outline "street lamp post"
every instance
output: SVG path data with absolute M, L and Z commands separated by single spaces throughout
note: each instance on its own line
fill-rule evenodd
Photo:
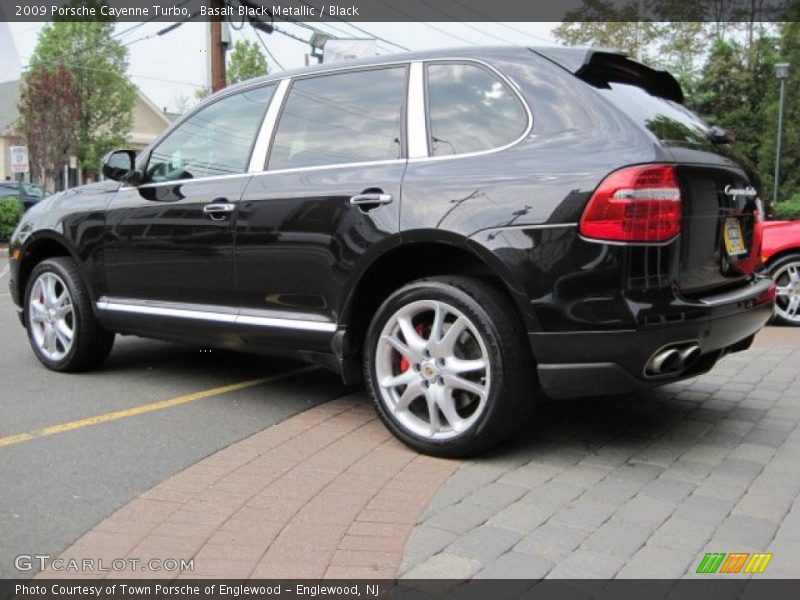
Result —
M 777 204 L 778 200 L 778 192 L 780 168 L 781 143 L 782 133 L 784 104 L 785 92 L 785 85 L 789 75 L 789 63 L 777 63 L 775 66 L 776 77 L 780 80 L 780 89 L 779 112 L 774 175 L 773 196 L 773 206 Z

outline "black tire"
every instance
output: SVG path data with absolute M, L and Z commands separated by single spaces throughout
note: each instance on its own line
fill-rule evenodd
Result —
M 513 303 L 495 287 L 475 278 L 456 276 L 439 276 L 414 281 L 393 293 L 378 309 L 369 327 L 364 346 L 364 369 L 366 385 L 382 421 L 397 438 L 415 450 L 434 456 L 460 458 L 476 455 L 507 440 L 513 433 L 523 414 L 533 406 L 536 393 L 532 354 L 527 341 L 526 330 Z M 489 371 L 482 371 L 488 386 L 482 410 L 469 427 L 459 432 L 453 426 L 450 439 L 434 439 L 418 434 L 402 422 L 388 405 L 394 396 L 379 385 L 377 363 L 390 364 L 393 359 L 386 352 L 384 344 L 379 351 L 379 339 L 385 327 L 389 327 L 405 307 L 415 307 L 419 301 L 445 304 L 455 309 L 468 319 L 481 338 L 488 357 Z M 426 396 L 418 396 L 413 402 L 431 403 Z M 436 385 L 430 381 L 421 381 L 426 390 Z M 423 369 L 415 363 L 413 370 L 423 376 Z M 423 410 L 434 428 L 428 407 Z M 466 332 L 468 341 L 474 336 L 471 329 Z M 437 423 L 446 415 L 437 411 Z M 447 397 L 455 398 L 456 389 L 452 389 Z M 436 383 L 445 386 L 444 379 L 437 379 Z M 410 369 L 407 361 L 402 375 Z M 405 390 L 403 385 L 391 389 Z M 440 360 L 426 357 L 425 361 Z M 476 337 L 473 348 L 479 344 Z M 434 337 L 428 332 L 429 341 Z
M 793 253 L 782 257 L 769 266 L 769 270 L 770 274 L 779 286 L 787 282 L 786 268 L 794 264 L 799 274 L 800 272 L 800 253 Z M 788 298 L 779 296 L 776 299 L 776 308 L 773 317 L 773 321 L 784 325 L 795 326 L 800 326 L 800 309 L 798 309 L 795 318 L 791 318 L 785 309 L 788 308 Z M 797 292 L 796 296 L 800 296 L 800 291 Z
M 24 304 L 26 327 L 31 346 L 38 359 L 49 369 L 62 372 L 73 372 L 89 370 L 97 367 L 108 357 L 114 342 L 114 333 L 105 330 L 98 322 L 93 312 L 91 298 L 74 261 L 66 257 L 57 257 L 42 261 L 32 271 L 26 287 Z M 32 320 L 31 295 L 37 281 L 47 274 L 54 274 L 59 280 L 59 290 L 65 286 L 71 300 L 72 312 L 70 322 L 72 329 L 71 347 L 56 358 L 46 355 L 47 350 L 40 347 L 33 330 L 37 323 Z M 61 350 L 66 350 L 62 343 Z

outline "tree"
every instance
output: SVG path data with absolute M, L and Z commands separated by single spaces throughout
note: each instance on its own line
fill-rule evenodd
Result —
M 266 59 L 262 51 L 255 42 L 237 40 L 230 55 L 227 67 L 227 78 L 228 84 L 236 83 L 242 81 L 255 77 L 267 74 L 268 70 Z
M 791 64 L 789 78 L 786 82 L 782 143 L 778 200 L 787 199 L 800 191 L 800 72 L 800 27 L 799 16 L 796 12 L 794 20 L 783 24 L 780 37 L 778 62 L 787 62 Z M 765 111 L 766 117 L 760 130 L 763 139 L 759 154 L 759 170 L 762 175 L 764 186 L 771 198 L 772 192 L 779 105 L 779 82 L 775 76 L 774 69 L 770 68 L 765 74 L 762 90 L 765 95 Z
M 97 172 L 101 158 L 108 150 L 124 145 L 132 125 L 132 111 L 136 97 L 136 90 L 125 75 L 128 65 L 128 52 L 125 46 L 113 38 L 114 24 L 109 21 L 80 22 L 72 21 L 56 21 L 46 26 L 39 35 L 38 42 L 30 61 L 32 67 L 65 67 L 72 72 L 75 88 L 80 98 L 80 115 L 75 121 L 76 155 L 81 166 L 87 172 Z
M 624 4 L 610 0 L 583 0 L 582 7 L 565 12 L 563 23 L 552 31 L 558 40 L 570 46 L 581 45 L 593 45 L 621 50 L 634 57 L 641 56 L 645 59 L 648 47 L 659 37 L 659 26 L 655 23 L 644 20 L 644 16 L 639 14 L 639 5 L 636 0 L 632 0 Z
M 775 62 L 774 41 L 766 36 L 755 41 L 750 48 L 735 40 L 719 40 L 715 42 L 709 54 L 697 86 L 696 93 L 690 99 L 690 107 L 698 112 L 711 124 L 720 126 L 734 134 L 736 142 L 730 149 L 734 158 L 752 172 L 759 175 L 760 185 L 767 183 L 759 167 L 759 156 L 764 140 L 765 91 L 770 83 L 769 79 Z
M 81 100 L 72 71 L 63 65 L 51 68 L 40 65 L 29 70 L 24 77 L 19 106 L 20 118 L 17 129 L 28 144 L 32 172 L 39 180 L 43 187 L 51 190 L 59 173 L 69 156 L 75 152 L 77 145 L 75 125 L 82 113 Z

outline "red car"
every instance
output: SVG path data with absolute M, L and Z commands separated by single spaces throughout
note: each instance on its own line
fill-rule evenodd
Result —
M 790 325 L 800 326 L 800 221 L 764 221 L 762 225 L 762 260 L 777 284 L 777 291 L 775 307 L 775 316 L 777 321 Z

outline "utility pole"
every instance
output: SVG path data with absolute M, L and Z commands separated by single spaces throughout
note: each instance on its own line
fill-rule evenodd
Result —
M 790 64 L 783 62 L 775 65 L 776 76 L 780 82 L 780 90 L 779 111 L 774 172 L 773 197 L 773 207 L 778 203 L 778 195 L 781 152 L 781 142 L 783 125 L 785 92 L 785 85 L 789 75 Z
M 226 87 L 226 46 L 222 38 L 222 17 L 211 17 L 210 26 L 209 52 L 211 71 L 211 83 L 212 91 L 216 92 Z M 224 6 L 224 0 L 209 0 L 209 5 L 213 12 L 219 13 Z

